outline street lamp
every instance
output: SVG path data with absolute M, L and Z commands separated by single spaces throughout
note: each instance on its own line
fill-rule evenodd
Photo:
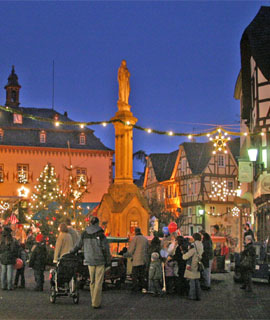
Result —
M 254 147 L 250 147 L 248 150 L 249 161 L 250 160 L 252 162 L 256 162 L 258 153 L 258 149 Z

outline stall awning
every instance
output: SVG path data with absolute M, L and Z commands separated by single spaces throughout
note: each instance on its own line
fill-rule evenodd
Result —
M 86 215 L 92 212 L 100 203 L 98 202 L 82 202 L 77 204 L 77 208 L 76 211 L 79 212 L 81 211 L 83 215 Z M 32 220 L 39 220 L 43 217 L 46 217 L 48 212 L 53 211 L 59 209 L 59 205 L 60 206 L 57 202 L 53 202 L 48 205 L 48 209 L 44 209 L 38 212 L 33 216 Z

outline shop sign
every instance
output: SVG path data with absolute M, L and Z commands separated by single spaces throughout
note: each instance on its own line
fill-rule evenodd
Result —
M 239 176 L 238 178 L 240 182 L 244 182 L 248 183 L 253 181 L 253 166 L 251 162 L 249 161 L 239 161 Z
M 261 181 L 261 190 L 263 194 L 266 193 L 270 193 L 270 175 L 267 175 L 263 177 Z

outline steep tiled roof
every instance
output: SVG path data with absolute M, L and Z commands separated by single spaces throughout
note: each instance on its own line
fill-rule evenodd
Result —
M 77 125 L 61 125 L 57 128 L 53 123 L 34 120 L 27 118 L 23 118 L 23 124 L 13 124 L 13 114 L 5 111 L 0 111 L 0 128 L 4 130 L 4 137 L 2 141 L 0 141 L 0 145 L 29 146 L 49 147 L 60 148 L 67 148 L 67 140 L 70 144 L 70 148 L 78 149 L 103 150 L 109 150 L 94 134 L 93 130 L 86 128 L 82 129 Z M 54 119 L 54 117 L 57 113 L 60 121 L 72 121 L 72 120 L 56 111 L 51 109 L 39 108 L 25 108 L 23 107 L 18 109 L 24 113 L 31 114 L 38 117 Z M 41 130 L 46 131 L 46 143 L 40 143 L 39 135 Z M 85 133 L 86 139 L 86 144 L 84 145 L 79 144 L 79 137 L 81 132 Z
M 212 142 L 204 143 L 192 143 L 194 142 L 188 143 L 188 142 L 182 144 L 184 148 L 189 165 L 190 168 L 193 174 L 201 174 L 208 164 L 212 156 L 213 147 L 213 143 Z M 232 140 L 228 142 L 228 145 L 233 156 L 236 161 L 238 160 L 240 149 L 240 138 L 237 138 Z
M 243 103 L 244 107 L 242 111 L 242 118 L 249 120 L 250 116 L 251 100 L 250 77 L 251 79 L 250 60 L 251 56 L 253 57 L 256 63 L 267 80 L 270 80 L 270 7 L 262 6 L 257 14 L 253 20 L 245 30 L 242 36 L 241 41 L 241 63 L 242 77 L 243 99 Z
M 158 182 L 169 180 L 172 174 L 173 169 L 174 167 L 178 152 L 178 150 L 175 151 L 168 154 L 166 153 L 154 153 L 149 155 L 149 157 L 152 163 L 156 178 Z
M 236 162 L 238 162 L 238 160 L 240 153 L 240 138 L 235 138 L 237 139 L 234 139 L 228 142 L 228 145 L 233 156 Z
M 184 148 L 189 165 L 190 168 L 193 174 L 200 174 L 204 170 L 208 163 L 212 155 L 213 145 L 211 142 L 207 143 L 193 143 L 195 142 L 188 143 L 188 142 L 182 144 Z

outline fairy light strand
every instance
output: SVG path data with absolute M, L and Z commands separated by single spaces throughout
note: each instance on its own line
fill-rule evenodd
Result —
M 101 125 L 105 127 L 107 124 L 120 123 L 124 125 L 128 125 L 133 127 L 135 129 L 147 132 L 148 133 L 152 133 L 161 135 L 174 136 L 180 136 L 187 137 L 190 139 L 197 137 L 201 137 L 208 136 L 212 135 L 216 133 L 220 134 L 221 130 L 224 134 L 224 136 L 230 135 L 235 136 L 248 136 L 246 135 L 252 136 L 263 135 L 263 132 L 250 133 L 247 132 L 231 131 L 224 129 L 222 126 L 218 125 L 213 129 L 207 132 L 192 133 L 167 131 L 158 130 L 150 128 L 145 128 L 141 126 L 134 124 L 128 124 L 124 121 L 120 119 L 116 119 L 105 121 L 92 121 L 88 122 L 70 121 L 62 121 L 58 119 L 54 119 L 41 117 L 26 113 L 19 109 L 15 109 L 8 106 L 4 106 L 0 105 L 0 110 L 12 113 L 21 114 L 24 118 L 28 118 L 37 121 L 50 123 L 58 127 L 62 125 L 65 126 L 69 125 L 78 126 L 83 129 L 86 126 Z

